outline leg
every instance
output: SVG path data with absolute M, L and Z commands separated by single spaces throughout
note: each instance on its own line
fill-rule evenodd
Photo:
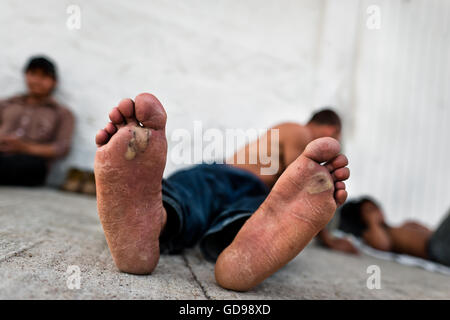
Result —
M 260 206 L 264 201 L 268 194 L 268 191 L 260 189 L 259 195 L 252 192 L 254 194 L 240 194 L 238 198 L 227 205 L 220 213 L 211 225 L 200 241 L 200 248 L 205 258 L 212 262 L 216 262 L 221 252 L 232 243 L 233 240 L 241 228 L 250 217 Z M 258 186 L 254 184 L 254 190 L 258 190 Z
M 95 166 L 99 214 L 110 250 L 116 264 L 121 271 L 132 273 L 149 273 L 155 268 L 159 258 L 160 249 L 173 253 L 196 244 L 222 210 L 223 204 L 232 202 L 238 185 L 246 185 L 247 174 L 226 165 L 199 165 L 189 169 L 179 171 L 161 183 L 167 148 L 164 134 L 165 114 L 162 106 L 156 98 L 147 94 L 142 94 L 135 99 L 135 103 L 128 99 L 121 102 L 110 114 L 111 123 L 97 134 L 96 141 L 99 147 L 96 155 Z
M 141 94 L 135 98 L 135 103 L 130 99 L 122 100 L 118 107 L 114 108 L 110 114 L 111 121 L 104 130 L 100 130 L 96 137 L 96 142 L 98 146 L 94 167 L 97 190 L 98 212 L 112 256 L 117 266 L 121 271 L 138 274 L 150 274 L 156 266 L 159 259 L 159 237 L 166 218 L 166 214 L 162 204 L 161 183 L 166 160 L 167 146 L 165 135 L 166 114 L 161 104 L 152 94 Z
M 237 232 L 232 236 L 227 245 L 222 246 L 223 229 L 236 219 L 241 217 L 244 212 L 247 217 L 257 209 L 269 192 L 267 187 L 255 176 L 245 171 L 223 164 L 200 164 L 187 169 L 178 171 L 163 181 L 163 203 L 168 216 L 165 229 L 160 239 L 160 245 L 163 252 L 176 253 L 187 247 L 195 246 L 199 241 L 202 251 L 206 258 L 215 261 L 218 255 L 233 239 Z M 260 195 L 261 200 L 253 201 Z M 221 247 L 220 251 L 215 247 Z
M 268 197 L 255 213 L 248 219 L 231 244 L 222 252 L 217 261 L 215 269 L 216 280 L 222 287 L 240 291 L 248 290 L 255 286 L 293 259 L 328 222 L 332 217 L 338 205 L 342 204 L 346 199 L 347 195 L 343 181 L 349 177 L 346 156 L 338 155 L 340 148 L 339 142 L 331 138 L 321 138 L 310 143 L 305 150 L 285 171 L 273 187 Z
M 4 154 L 0 153 L 0 185 L 30 186 L 36 186 L 43 185 L 45 182 L 47 174 L 47 164 L 44 158 L 20 154 Z
M 444 220 L 433 234 L 430 239 L 428 243 L 428 254 L 431 260 L 432 260 L 445 265 L 450 266 L 450 212 Z
M 229 197 L 226 192 L 226 184 L 228 183 L 219 177 L 223 177 L 220 166 L 201 164 L 183 170 L 179 170 L 163 181 L 162 191 L 163 195 L 163 204 L 168 215 L 167 224 L 163 233 L 160 239 L 161 251 L 167 253 L 179 253 L 185 248 L 195 245 L 207 229 L 216 212 L 219 210 L 222 201 Z

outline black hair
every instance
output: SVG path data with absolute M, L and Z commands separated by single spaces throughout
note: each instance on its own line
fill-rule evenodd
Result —
M 24 69 L 25 73 L 32 70 L 39 70 L 43 71 L 43 73 L 51 77 L 55 80 L 57 80 L 57 73 L 55 64 L 48 58 L 44 56 L 32 56 L 28 61 Z
M 362 217 L 361 211 L 362 205 L 369 202 L 379 207 L 378 203 L 373 199 L 369 197 L 365 196 L 360 198 L 356 200 L 348 201 L 339 209 L 339 222 L 338 229 L 344 232 L 352 234 L 357 237 L 361 237 L 367 226 Z
M 321 125 L 329 125 L 337 127 L 339 131 L 341 130 L 341 126 L 342 126 L 340 117 L 339 116 L 336 112 L 329 108 L 326 108 L 321 110 L 314 113 L 308 123 L 315 123 Z

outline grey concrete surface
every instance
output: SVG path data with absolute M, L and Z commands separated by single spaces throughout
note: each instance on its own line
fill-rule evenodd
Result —
M 0 190 L 0 299 L 450 299 L 450 277 L 366 256 L 354 257 L 326 250 L 312 243 L 295 259 L 281 270 L 250 292 L 242 293 L 225 290 L 217 286 L 214 279 L 214 265 L 204 260 L 197 248 L 187 250 L 181 255 L 163 255 L 157 268 L 151 276 L 136 276 L 118 272 L 109 253 L 97 215 L 95 198 L 87 196 L 65 193 L 50 189 L 2 188 Z M 381 290 L 369 290 L 366 285 L 367 277 L 367 266 L 376 264 L 381 268 Z M 81 273 L 80 289 L 69 289 L 67 285 L 67 268 L 72 265 L 79 266 Z

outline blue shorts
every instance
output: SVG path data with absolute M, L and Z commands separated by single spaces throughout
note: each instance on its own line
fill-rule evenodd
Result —
M 269 193 L 268 187 L 254 174 L 225 164 L 200 164 L 188 169 L 178 171 L 163 181 L 162 185 L 163 203 L 168 215 L 166 227 L 160 238 L 161 253 L 180 253 L 183 249 L 199 244 L 200 248 L 206 259 L 214 262 L 219 255 L 232 241 L 237 233 L 248 218 L 258 209 Z

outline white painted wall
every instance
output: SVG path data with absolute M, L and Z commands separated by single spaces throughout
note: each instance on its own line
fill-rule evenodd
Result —
M 202 120 L 204 128 L 265 128 L 281 121 L 306 121 L 313 110 L 325 105 L 334 105 L 344 116 L 346 126 L 344 146 L 351 159 L 352 176 L 348 188 L 352 196 L 371 194 L 383 203 L 390 222 L 397 223 L 409 216 L 434 227 L 449 206 L 450 174 L 447 169 L 449 126 L 450 44 L 448 24 L 450 1 L 442 0 L 333 0 L 209 1 L 205 0 L 173 1 L 137 1 L 37 0 L 33 1 L 1 0 L 0 5 L 0 96 L 6 97 L 24 90 L 21 69 L 28 56 L 37 53 L 46 53 L 58 62 L 61 80 L 57 98 L 71 108 L 78 119 L 73 151 L 56 171 L 72 166 L 92 168 L 95 149 L 93 138 L 97 130 L 106 123 L 109 110 L 123 97 L 133 97 L 143 91 L 152 92 L 160 98 L 169 113 L 168 136 L 177 128 L 193 130 L 193 120 Z M 81 30 L 69 30 L 66 26 L 67 8 L 71 3 L 81 7 Z M 381 8 L 381 30 L 370 30 L 366 27 L 367 7 L 374 4 Z M 178 167 L 169 161 L 167 174 Z

